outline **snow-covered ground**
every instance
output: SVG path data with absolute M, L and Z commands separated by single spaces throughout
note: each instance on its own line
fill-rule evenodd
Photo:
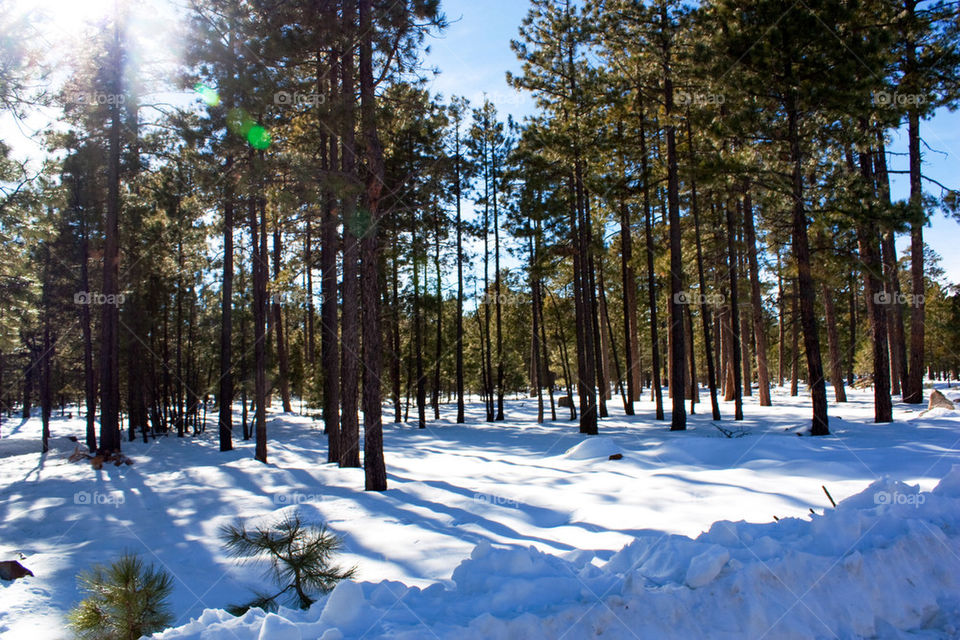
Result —
M 65 460 L 84 428 L 78 418 L 53 420 L 54 452 L 39 455 L 39 420 L 3 422 L 0 444 L 0 560 L 18 558 L 37 575 L 0 586 L 0 633 L 5 638 L 67 637 L 62 616 L 79 598 L 74 576 L 92 564 L 109 562 L 126 549 L 164 566 L 176 577 L 171 605 L 181 631 L 167 631 L 163 638 L 283 638 L 290 620 L 301 626 L 291 638 L 376 637 L 405 634 L 410 638 L 605 637 L 898 637 L 899 630 L 928 628 L 915 637 L 951 637 L 960 631 L 960 471 L 928 494 L 960 459 L 960 412 L 895 406 L 896 423 L 874 426 L 871 392 L 849 391 L 851 403 L 831 406 L 831 437 L 797 437 L 809 423 L 809 400 L 775 392 L 773 408 L 760 408 L 748 397 L 742 426 L 724 419 L 724 428 L 743 428 L 743 437 L 727 438 L 712 425 L 702 403 L 687 432 L 668 432 L 668 424 L 652 420 L 652 403 L 637 403 L 637 416 L 626 418 L 615 399 L 597 437 L 584 438 L 568 420 L 535 424 L 535 400 L 510 401 L 507 423 L 484 424 L 481 405 L 469 406 L 468 425 L 453 425 L 454 405 L 442 406 L 442 420 L 421 431 L 405 424 L 384 427 L 390 489 L 384 493 L 363 493 L 363 471 L 327 465 L 322 424 L 297 415 L 269 414 L 269 466 L 252 460 L 252 443 L 240 443 L 232 453 L 218 452 L 215 427 L 202 436 L 123 445 L 136 464 L 99 470 Z M 264 586 L 258 567 L 240 565 L 225 555 L 216 532 L 237 517 L 272 520 L 292 509 L 310 521 L 324 521 L 345 539 L 341 564 L 357 566 L 357 584 L 347 582 L 308 611 L 265 617 L 257 610 L 238 620 L 213 610 L 248 599 L 250 588 Z M 838 501 L 862 494 L 833 510 L 821 485 Z

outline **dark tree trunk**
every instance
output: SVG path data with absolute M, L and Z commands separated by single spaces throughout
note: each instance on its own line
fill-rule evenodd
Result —
M 738 261 L 735 246 L 735 231 L 734 208 L 727 203 L 726 210 L 728 265 L 730 285 L 730 312 L 731 338 L 731 356 L 733 391 L 733 397 L 735 404 L 735 420 L 743 420 L 741 376 L 741 355 L 740 314 L 738 291 Z
M 342 198 L 343 224 L 341 360 L 341 371 L 340 467 L 360 467 L 358 400 L 359 396 L 360 354 L 359 245 L 358 236 L 365 231 L 358 215 L 356 190 L 357 172 L 357 155 L 355 135 L 355 81 L 353 41 L 348 37 L 349 44 L 342 53 L 341 64 L 342 89 L 340 93 L 342 112 L 342 168 L 345 179 L 352 183 Z M 349 33 L 356 33 L 357 0 L 343 0 L 343 20 Z
M 377 129 L 373 74 L 372 30 L 371 0 L 360 0 L 360 30 L 361 34 L 360 65 L 361 112 L 369 178 L 365 190 L 366 207 L 370 228 L 363 237 L 361 254 L 363 319 L 364 373 L 363 390 L 365 491 L 382 491 L 388 488 L 383 452 L 380 380 L 382 368 L 381 353 L 382 338 L 380 316 L 379 222 L 380 218 L 379 203 L 384 176 L 383 157 Z
M 501 421 L 505 420 L 504 409 L 504 378 L 502 328 L 502 288 L 500 266 L 500 243 L 498 197 L 497 170 L 497 150 L 491 146 L 491 179 L 493 202 L 495 273 L 494 283 L 495 293 L 496 338 L 497 363 L 496 384 L 496 420 Z
M 573 375 L 568 352 L 564 324 L 556 298 L 551 294 L 557 324 L 558 340 L 560 345 L 563 367 L 563 371 L 566 384 L 567 396 L 569 398 L 570 420 L 572 421 L 577 419 L 575 404 L 573 400 L 572 379 Z
M 266 330 L 267 308 L 267 258 L 266 201 L 262 196 L 257 199 L 256 207 L 251 207 L 251 235 L 254 248 L 252 263 L 254 294 L 254 359 L 255 381 L 254 397 L 255 403 L 254 429 L 255 437 L 255 458 L 263 463 L 267 463 L 267 439 L 265 414 L 267 397 L 267 381 L 266 377 L 267 359 L 267 337 Z M 261 150 L 259 171 L 262 188 L 263 155 Z M 257 215 L 259 209 L 259 221 Z
M 683 392 L 685 385 L 685 351 L 681 297 L 683 293 L 682 231 L 680 225 L 679 198 L 679 184 L 675 135 L 675 127 L 671 123 L 665 127 L 667 159 L 667 194 L 670 258 L 670 346 L 671 350 L 670 365 L 670 389 L 672 393 L 672 407 L 671 430 L 684 430 L 686 426 L 686 414 L 684 404 Z M 673 108 L 673 86 L 668 62 L 664 62 L 664 95 L 666 116 L 669 122 Z M 666 4 L 662 8 L 662 17 L 666 19 Z
M 224 250 L 221 303 L 219 401 L 218 430 L 220 451 L 232 451 L 232 408 L 234 392 L 233 385 L 232 360 L 232 302 L 233 280 L 233 213 L 234 203 L 232 189 L 230 185 L 232 165 L 232 159 L 228 157 L 225 167 L 227 178 L 224 195 L 223 245 Z
M 605 371 L 602 331 L 600 326 L 601 320 L 600 309 L 597 296 L 596 272 L 595 258 L 591 255 L 587 276 L 587 280 L 589 288 L 589 304 L 590 322 L 593 333 L 594 356 L 596 379 L 596 385 L 598 392 L 598 399 L 599 417 L 608 417 L 606 400 L 609 396 L 609 383 Z
M 822 286 L 824 299 L 825 321 L 827 330 L 828 348 L 830 363 L 830 375 L 831 383 L 834 388 L 836 402 L 847 402 L 843 378 L 835 307 L 833 298 L 834 292 L 825 282 Z
M 538 310 L 540 322 L 541 366 L 542 378 L 548 389 L 551 413 L 551 419 L 555 421 L 557 417 L 553 391 L 554 381 L 550 368 L 550 364 L 546 330 L 546 320 L 544 314 L 544 298 L 543 291 L 544 287 L 538 276 L 536 283 L 536 288 L 534 300 Z M 534 249 L 537 263 L 539 261 L 540 251 L 540 243 L 542 235 L 542 222 L 537 219 L 534 243 Z
M 881 250 L 884 267 L 886 289 L 890 296 L 890 303 L 887 308 L 887 316 L 892 384 L 894 393 L 902 396 L 908 384 L 907 377 L 908 371 L 901 291 L 894 232 L 889 230 L 882 233 Z M 875 156 L 875 164 L 878 189 L 882 204 L 890 206 L 891 201 L 884 135 L 882 130 L 878 128 L 876 132 L 878 145 Z
M 858 230 L 860 254 L 860 259 L 863 266 L 864 290 L 872 340 L 874 401 L 875 405 L 875 422 L 892 422 L 892 409 L 890 393 L 890 375 L 888 355 L 885 298 L 882 285 L 882 265 L 878 254 L 877 243 L 878 239 L 875 224 L 861 224 Z
M 799 313 L 798 307 L 799 301 L 796 280 L 793 280 L 791 284 L 791 385 L 790 396 L 799 396 L 799 323 L 798 319 Z
M 793 217 L 792 224 L 793 251 L 798 270 L 798 289 L 801 323 L 803 331 L 808 370 L 808 383 L 811 395 L 813 412 L 811 435 L 829 435 L 826 393 L 822 365 L 816 313 L 814 284 L 811 271 L 811 263 L 807 228 L 808 224 L 804 201 L 803 168 L 800 147 L 799 119 L 795 105 L 791 102 L 787 107 L 788 129 L 791 161 L 793 165 L 792 178 Z
M 890 379 L 889 356 L 887 337 L 887 300 L 883 289 L 882 262 L 879 251 L 879 238 L 875 223 L 871 222 L 861 222 L 857 231 L 859 243 L 860 261 L 863 266 L 864 288 L 872 336 L 874 384 L 875 422 L 892 422 L 892 406 L 890 394 Z M 873 157 L 871 152 L 861 153 L 860 160 L 861 175 L 867 185 L 874 186 Z
M 442 294 L 442 281 L 440 255 L 440 221 L 439 212 L 437 212 L 434 233 L 435 250 L 434 259 L 436 278 L 436 287 L 435 287 L 437 306 L 435 344 L 436 348 L 435 353 L 434 370 L 431 402 L 434 412 L 434 419 L 439 420 L 440 415 L 439 411 L 441 375 L 441 365 L 443 349 L 442 338 L 443 299 Z
M 394 419 L 397 424 L 402 421 L 401 394 L 402 385 L 401 376 L 401 348 L 400 323 L 401 319 L 399 301 L 399 272 L 398 257 L 395 253 L 392 260 L 392 275 L 391 279 L 392 297 L 392 345 L 391 374 L 392 390 L 394 402 Z M 393 233 L 393 245 L 397 246 L 398 241 L 396 229 Z
M 783 386 L 785 374 L 784 371 L 785 331 L 786 300 L 784 296 L 783 273 L 783 267 L 779 247 L 777 253 L 778 306 L 778 385 Z
M 456 422 L 460 424 L 465 422 L 464 375 L 463 340 L 464 336 L 463 323 L 463 312 L 464 294 L 462 233 L 461 194 L 461 168 L 459 116 L 456 123 L 455 142 L 455 179 L 456 215 L 457 267 L 457 304 L 456 327 L 456 379 L 457 401 L 457 415 Z
M 626 414 L 631 415 L 633 411 L 627 412 L 626 407 L 631 406 L 628 402 L 627 392 L 624 385 L 622 371 L 616 349 L 616 343 L 610 318 L 605 289 L 603 274 L 602 256 L 598 256 L 600 263 L 598 271 L 599 304 L 600 308 L 600 320 L 607 331 L 601 335 L 605 337 L 604 341 L 606 344 L 605 355 L 613 361 L 616 375 L 616 383 L 619 390 Z
M 93 345 L 90 306 L 82 303 L 79 307 L 81 325 L 84 347 L 84 389 L 86 413 L 86 444 L 89 451 L 93 452 L 97 449 L 96 432 L 97 378 L 93 362 Z M 86 293 L 90 292 L 89 271 L 89 245 L 86 215 L 84 211 L 81 223 L 81 290 Z
M 292 412 L 289 381 L 289 362 L 288 351 L 285 339 L 283 316 L 281 300 L 282 296 L 278 294 L 274 296 L 272 307 L 273 323 L 275 328 L 278 365 L 278 376 L 283 412 Z M 279 284 L 282 255 L 282 235 L 278 218 L 273 231 L 273 274 L 274 282 Z
M 411 221 L 411 248 L 413 257 L 412 262 L 413 315 L 412 319 L 413 325 L 413 355 L 415 363 L 415 391 L 418 420 L 418 428 L 425 429 L 425 392 L 424 379 L 422 321 L 420 294 L 418 236 L 416 231 L 418 223 L 414 217 Z M 411 215 L 416 216 L 412 211 Z
M 923 227 L 925 219 L 923 212 L 923 204 L 919 124 L 919 112 L 912 108 L 908 113 L 908 139 L 910 182 L 910 203 L 916 214 L 924 219 L 914 221 L 911 226 L 910 260 L 911 264 L 911 301 L 910 342 L 907 384 L 902 396 L 904 402 L 910 404 L 919 404 L 923 401 L 925 311 L 924 296 L 925 290 L 923 252 Z
M 646 143 L 645 122 L 642 112 L 639 138 L 641 162 L 641 169 L 643 180 L 644 229 L 645 233 L 648 301 L 650 315 L 652 390 L 655 401 L 657 420 L 665 420 L 663 405 L 661 376 L 660 378 L 661 363 L 660 359 L 657 305 L 656 278 L 654 267 L 654 248 L 652 228 L 652 215 L 649 188 L 650 178 L 648 167 Z
M 570 181 L 574 219 L 570 229 L 575 233 L 574 274 L 574 288 L 577 313 L 578 388 L 580 404 L 580 432 L 591 435 L 598 433 L 597 422 L 596 355 L 594 343 L 594 329 L 590 285 L 591 239 L 585 207 L 580 161 L 577 157 L 574 164 L 574 171 Z
M 337 197 L 330 182 L 332 176 L 340 170 L 338 138 L 331 134 L 327 139 L 329 150 L 326 167 L 327 173 L 323 191 L 325 197 L 321 227 L 321 358 L 323 381 L 323 418 L 328 441 L 328 463 L 340 462 L 340 398 L 338 323 L 337 261 L 338 247 Z M 339 62 L 335 54 L 330 53 L 329 83 L 327 89 L 331 104 L 339 101 L 337 86 L 339 79 Z
M 856 281 L 855 277 L 851 273 L 849 305 L 849 341 L 847 365 L 847 384 L 852 385 L 854 381 L 854 371 L 857 337 L 857 294 Z
M 708 385 L 711 403 L 712 419 L 716 421 L 721 419 L 717 394 L 717 384 L 711 330 L 710 304 L 706 298 L 706 285 L 703 261 L 699 208 L 699 202 L 695 177 L 691 174 L 690 181 L 691 194 L 690 203 L 694 224 L 696 255 L 699 291 L 701 296 L 700 303 L 700 313 L 701 317 L 708 378 Z M 694 154 L 692 132 L 688 122 L 687 136 L 692 162 Z
M 120 451 L 121 441 L 119 419 L 120 404 L 119 385 L 119 307 L 117 303 L 119 291 L 119 236 L 121 129 L 120 105 L 114 102 L 110 106 L 110 121 L 109 136 L 106 217 L 104 222 L 103 271 L 103 292 L 108 303 L 102 305 L 100 371 L 101 416 L 100 451 Z M 115 24 L 110 63 L 113 76 L 113 94 L 120 94 L 123 73 L 119 26 Z
M 533 238 L 528 237 L 531 300 L 531 386 L 537 397 L 537 424 L 542 424 L 544 420 L 544 413 L 542 367 L 540 359 L 540 320 L 539 315 L 537 269 Z
M 632 240 L 629 215 L 629 210 L 625 197 L 621 194 L 619 201 L 621 244 L 621 276 L 623 295 L 623 323 L 626 377 L 626 388 L 625 411 L 626 415 L 634 415 L 634 403 L 636 399 L 638 371 L 636 365 L 636 340 L 635 336 L 637 315 L 636 308 L 636 277 L 632 261 Z

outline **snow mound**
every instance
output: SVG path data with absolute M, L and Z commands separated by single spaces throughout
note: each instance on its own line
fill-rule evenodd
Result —
M 262 638 L 339 638 L 381 637 L 408 640 L 427 637 L 461 640 L 496 640 L 519 637 L 628 639 L 637 637 L 734 639 L 746 637 L 807 638 L 836 636 L 846 638 L 899 637 L 906 633 L 932 637 L 956 637 L 960 632 L 960 464 L 929 493 L 885 477 L 821 515 L 760 524 L 720 521 L 696 538 L 652 533 L 641 535 L 599 567 L 578 555 L 576 562 L 527 548 L 500 549 L 483 542 L 453 572 L 452 587 L 439 583 L 423 589 L 394 582 L 344 582 L 307 611 L 269 614 L 254 609 L 238 619 L 212 609 L 188 624 L 152 636 L 164 640 L 258 640 Z
M 610 438 L 606 437 L 590 436 L 578 444 L 572 447 L 558 457 L 576 460 L 582 460 L 598 458 L 608 459 L 611 454 L 622 453 L 623 449 Z

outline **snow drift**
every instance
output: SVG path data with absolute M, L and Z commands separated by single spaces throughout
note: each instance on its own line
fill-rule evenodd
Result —
M 825 513 L 762 524 L 720 521 L 694 540 L 685 536 L 648 534 L 637 538 L 605 562 L 584 551 L 560 557 L 530 549 L 500 549 L 482 543 L 455 570 L 450 584 L 437 583 L 423 589 L 396 582 L 344 582 L 306 611 L 281 610 L 275 615 L 253 609 L 239 619 L 221 610 L 209 609 L 188 624 L 152 636 L 166 640 L 274 640 L 372 638 L 453 638 L 457 640 L 524 638 L 740 638 L 899 637 L 902 631 L 921 637 L 955 637 L 960 631 L 960 464 L 930 492 L 885 477 Z

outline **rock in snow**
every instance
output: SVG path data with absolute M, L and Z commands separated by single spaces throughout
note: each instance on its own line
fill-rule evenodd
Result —
M 737 639 L 747 637 L 793 638 L 956 637 L 960 631 L 960 464 L 931 493 L 885 478 L 819 516 L 784 518 L 774 523 L 718 522 L 695 539 L 646 531 L 603 565 L 564 559 L 529 548 L 499 549 L 484 543 L 454 571 L 452 585 L 438 583 L 424 590 L 394 582 L 368 583 L 343 582 L 324 600 L 290 620 L 254 609 L 240 619 L 209 609 L 198 620 L 152 636 L 164 640 L 241 640 L 319 638 L 326 640 L 361 638 L 492 640 L 523 637 L 631 639 L 635 637 Z
M 955 405 L 938 390 L 933 390 L 929 395 L 928 409 L 941 408 L 952 410 L 955 410 Z

